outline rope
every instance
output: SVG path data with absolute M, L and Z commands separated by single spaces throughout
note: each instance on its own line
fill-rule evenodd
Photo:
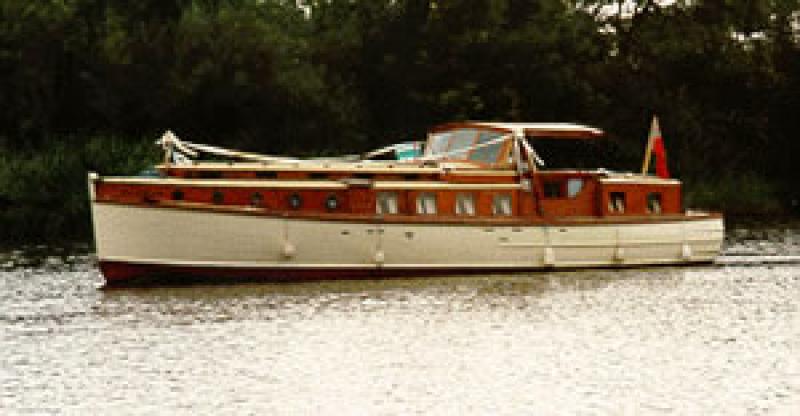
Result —
M 173 132 L 168 130 L 157 142 L 165 151 L 165 162 L 174 161 L 178 163 L 189 163 L 192 157 L 196 157 L 202 152 L 222 156 L 269 163 L 281 162 L 286 163 L 307 163 L 316 161 L 285 157 L 257 154 L 184 141 L 178 138 Z M 411 161 L 434 161 L 443 159 L 456 155 L 470 152 L 512 139 L 521 145 L 523 149 L 516 149 L 517 145 L 515 143 L 514 157 L 517 164 L 521 163 L 520 150 L 524 150 L 530 160 L 535 160 L 539 165 L 544 166 L 544 162 L 526 140 L 517 138 L 512 134 L 507 134 L 483 143 L 476 144 L 468 147 L 447 152 L 411 159 Z M 407 142 L 383 148 L 367 153 L 365 157 L 372 157 L 392 151 L 400 147 L 408 145 Z M 420 142 L 414 142 L 415 145 Z

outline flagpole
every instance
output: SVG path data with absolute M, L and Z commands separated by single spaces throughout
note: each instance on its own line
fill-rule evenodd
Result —
M 650 161 L 652 158 L 653 143 L 656 136 L 654 133 L 659 129 L 658 124 L 658 120 L 656 116 L 654 116 L 652 121 L 649 135 L 648 140 L 646 147 L 642 168 L 642 175 L 647 175 L 649 168 Z

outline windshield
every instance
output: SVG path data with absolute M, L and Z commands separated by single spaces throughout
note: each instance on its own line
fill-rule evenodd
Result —
M 485 163 L 497 163 L 505 144 L 504 140 L 496 140 L 502 137 L 505 133 L 492 130 L 465 129 L 457 129 L 431 134 L 428 143 L 426 155 L 431 156 L 442 155 L 442 159 L 459 160 L 466 160 Z M 483 146 L 479 145 L 491 142 L 493 143 Z

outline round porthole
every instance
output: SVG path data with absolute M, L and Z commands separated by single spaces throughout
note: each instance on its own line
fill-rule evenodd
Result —
M 301 208 L 302 204 L 302 197 L 298 194 L 294 193 L 289 196 L 288 201 L 290 208 L 295 209 L 297 209 Z
M 180 190 L 174 190 L 172 193 L 172 199 L 178 201 L 183 200 L 184 198 L 184 192 Z
M 254 207 L 263 207 L 264 203 L 264 199 L 262 194 L 258 192 L 256 192 L 252 194 L 251 199 L 251 206 Z
M 219 191 L 214 191 L 212 195 L 212 202 L 215 204 L 222 204 L 224 201 L 224 196 L 223 192 Z
M 337 197 L 335 195 L 332 195 L 328 196 L 325 203 L 327 210 L 332 211 L 336 210 L 339 206 L 339 202 Z

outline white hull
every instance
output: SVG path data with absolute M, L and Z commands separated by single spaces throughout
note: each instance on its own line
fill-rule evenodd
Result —
M 337 221 L 305 220 L 168 208 L 131 206 L 92 202 L 92 208 L 98 257 L 101 262 L 184 267 L 198 267 L 225 270 L 340 270 L 483 270 L 626 266 L 658 264 L 676 264 L 712 261 L 719 253 L 723 237 L 723 219 L 713 217 L 644 224 L 604 224 L 594 223 L 564 226 L 503 226 L 432 224 L 371 224 Z

